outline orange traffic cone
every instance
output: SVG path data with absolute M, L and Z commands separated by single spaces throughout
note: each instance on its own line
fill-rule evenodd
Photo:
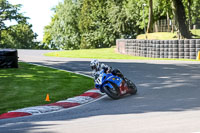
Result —
M 49 94 L 47 94 L 45 101 L 50 101 Z

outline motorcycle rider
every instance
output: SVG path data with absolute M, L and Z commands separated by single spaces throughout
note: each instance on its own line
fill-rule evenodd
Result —
M 112 73 L 114 75 L 119 77 L 123 79 L 122 84 L 121 83 L 120 88 L 122 88 L 121 92 L 119 93 L 124 94 L 128 91 L 130 91 L 130 89 L 127 90 L 127 87 L 130 88 L 134 89 L 134 91 L 132 90 L 130 94 L 136 94 L 137 90 L 137 88 L 133 82 L 132 82 L 128 79 L 124 77 L 122 73 L 121 73 L 119 69 L 113 69 L 112 71 L 112 67 L 109 66 L 102 63 L 98 63 L 100 62 L 96 59 L 95 59 L 90 62 L 90 66 L 92 70 L 92 75 L 94 78 L 95 81 L 99 76 L 101 71 L 104 70 L 104 73 L 109 74 L 107 73 Z M 103 89 L 102 91 L 101 89 L 100 91 L 104 93 Z
M 98 78 L 99 74 L 101 70 L 104 70 L 104 73 L 112 73 L 112 74 L 117 76 L 123 79 L 124 79 L 124 77 L 122 73 L 121 73 L 119 69 L 113 69 L 112 71 L 112 67 L 109 66 L 99 62 L 97 59 L 95 59 L 90 62 L 90 66 L 92 70 L 92 75 L 94 78 L 94 79 Z

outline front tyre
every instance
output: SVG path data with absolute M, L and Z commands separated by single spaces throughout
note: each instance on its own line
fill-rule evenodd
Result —
M 104 89 L 105 93 L 111 98 L 115 100 L 119 99 L 120 97 L 120 92 L 118 87 L 113 86 L 113 88 L 111 88 L 107 86 L 105 86 Z

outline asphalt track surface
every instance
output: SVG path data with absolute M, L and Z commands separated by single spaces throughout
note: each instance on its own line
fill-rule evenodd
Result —
M 0 120 L 0 133 L 78 133 L 154 133 L 200 133 L 200 62 L 171 61 L 131 60 L 99 60 L 115 68 L 119 68 L 128 78 L 135 82 L 138 87 L 138 94 L 133 96 L 127 96 L 118 100 L 113 100 L 106 96 L 94 102 L 74 108 L 64 110 L 57 112 L 40 115 L 27 116 L 19 118 L 6 119 Z M 48 57 L 43 56 L 42 54 L 49 51 L 27 50 L 19 50 L 19 60 L 32 63 L 63 69 L 90 75 L 89 63 L 92 59 L 74 59 L 70 58 Z

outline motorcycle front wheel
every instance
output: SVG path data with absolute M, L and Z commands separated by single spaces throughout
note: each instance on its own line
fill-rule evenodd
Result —
M 118 87 L 113 86 L 113 88 L 107 87 L 109 86 L 105 86 L 104 89 L 105 93 L 111 98 L 115 100 L 119 99 L 120 97 L 120 91 Z

